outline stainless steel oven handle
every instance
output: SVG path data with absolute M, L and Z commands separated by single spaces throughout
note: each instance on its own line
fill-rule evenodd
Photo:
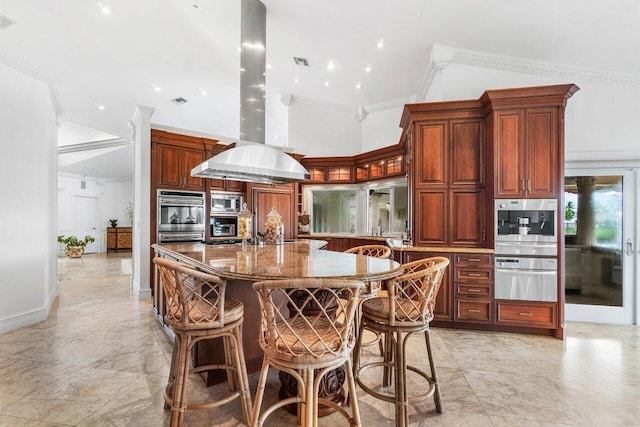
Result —
M 550 275 L 557 274 L 557 270 L 550 270 L 528 269 L 519 268 L 515 269 L 502 269 L 496 268 L 494 272 L 503 272 L 509 274 L 520 274 L 522 275 L 535 273 L 533 274 Z

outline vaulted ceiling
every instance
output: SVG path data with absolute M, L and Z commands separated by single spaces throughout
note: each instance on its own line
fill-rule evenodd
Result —
M 640 3 L 635 0 L 531 0 L 527 2 L 507 0 L 402 0 L 325 0 L 321 1 L 263 0 L 267 10 L 267 93 L 285 93 L 329 103 L 362 106 L 379 103 L 416 94 L 427 67 L 433 43 L 463 49 L 618 74 L 640 75 L 640 25 Z M 238 137 L 239 89 L 240 0 L 55 0 L 2 0 L 0 13 L 16 23 L 0 30 L 0 56 L 50 78 L 56 90 L 61 122 L 75 122 L 127 140 L 130 134 L 129 122 L 137 104 L 154 107 L 153 123 L 231 138 Z M 308 58 L 309 68 L 296 65 L 292 57 Z M 180 106 L 171 101 L 181 96 L 189 102 Z

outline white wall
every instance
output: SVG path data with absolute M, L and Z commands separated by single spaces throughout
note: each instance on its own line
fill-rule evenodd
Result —
M 568 100 L 565 117 L 565 151 L 567 160 L 585 160 L 589 159 L 612 160 L 628 160 L 630 156 L 640 160 L 640 122 L 636 113 L 640 99 L 640 89 L 613 84 L 605 85 L 591 82 L 577 74 L 575 79 L 521 73 L 453 63 L 443 68 L 440 79 L 435 79 L 428 93 L 437 93 L 442 100 L 478 99 L 485 90 L 494 89 L 574 83 L 581 88 Z
M 127 214 L 127 205 L 133 201 L 133 177 L 128 180 L 100 180 L 96 178 L 58 175 L 58 234 L 69 234 L 72 229 L 71 199 L 73 194 L 98 197 L 98 224 L 99 228 L 94 236 L 97 240 L 96 252 L 106 252 L 106 228 L 110 226 L 109 219 L 114 218 L 118 219 L 118 226 L 129 227 L 133 225 Z M 82 189 L 81 181 L 85 181 L 85 189 Z M 59 248 L 58 254 L 62 257 L 63 251 Z
M 0 57 L 0 142 L 2 146 L 2 156 L 0 162 L 0 198 L 3 202 L 0 211 L 0 221 L 3 225 L 0 249 L 0 333 L 44 320 L 48 314 L 51 304 L 57 295 L 56 228 L 56 160 L 57 132 L 55 110 L 47 83 L 33 74 Z
M 398 143 L 402 132 L 400 126 L 400 122 L 403 110 L 403 105 L 390 109 L 369 113 L 361 123 L 362 129 L 362 137 L 361 152 L 366 152 L 396 144 Z
M 309 102 L 294 97 L 289 109 L 289 145 L 295 148 L 296 152 L 311 157 L 334 156 L 350 156 L 361 152 L 361 143 L 362 139 L 361 124 L 354 116 L 355 109 L 343 106 Z

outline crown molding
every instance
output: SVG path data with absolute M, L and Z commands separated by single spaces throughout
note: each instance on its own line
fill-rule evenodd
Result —
M 58 147 L 58 154 L 63 154 L 67 153 L 91 150 L 107 148 L 127 146 L 132 145 L 131 140 L 129 140 L 118 138 L 108 139 L 83 143 L 65 145 L 65 146 Z
M 218 141 L 218 144 L 226 145 L 238 142 L 238 138 L 234 138 L 218 135 L 201 132 L 180 128 L 151 123 L 151 129 L 158 130 L 181 135 L 191 136 L 197 138 L 204 138 Z
M 363 106 L 363 107 L 367 113 L 374 113 L 394 109 L 399 108 L 403 108 L 405 104 L 415 102 L 415 96 L 406 96 L 408 97 L 399 98 L 387 101 L 381 103 L 371 104 Z
M 425 101 L 429 90 L 435 78 L 437 72 L 445 66 L 438 66 L 432 61 L 430 61 L 424 74 L 421 82 L 418 88 L 416 99 L 421 102 Z
M 538 76 L 558 78 L 569 81 L 586 82 L 610 86 L 633 88 L 640 88 L 640 77 L 632 75 L 604 72 L 591 69 L 564 66 L 562 65 L 538 61 L 532 61 L 519 58 L 458 49 L 454 48 L 451 62 L 459 64 L 475 66 Z
M 59 127 L 62 122 L 62 119 L 64 115 L 64 110 L 62 109 L 54 80 L 50 77 L 15 61 L 1 54 L 0 55 L 0 63 L 1 63 L 22 73 L 32 77 L 41 81 L 47 85 L 51 99 L 52 105 L 56 119 L 56 123 Z

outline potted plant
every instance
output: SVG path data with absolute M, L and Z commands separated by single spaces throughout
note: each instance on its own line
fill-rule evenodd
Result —
M 84 251 L 86 245 L 95 241 L 95 238 L 89 235 L 86 235 L 83 240 L 81 240 L 75 236 L 67 236 L 59 235 L 57 238 L 58 242 L 65 245 L 65 253 L 68 257 L 73 258 L 77 258 L 81 257 Z
M 111 225 L 112 228 L 116 228 L 117 226 L 117 222 L 119 221 L 115 218 L 111 218 L 110 220 L 109 218 L 109 221 Z

